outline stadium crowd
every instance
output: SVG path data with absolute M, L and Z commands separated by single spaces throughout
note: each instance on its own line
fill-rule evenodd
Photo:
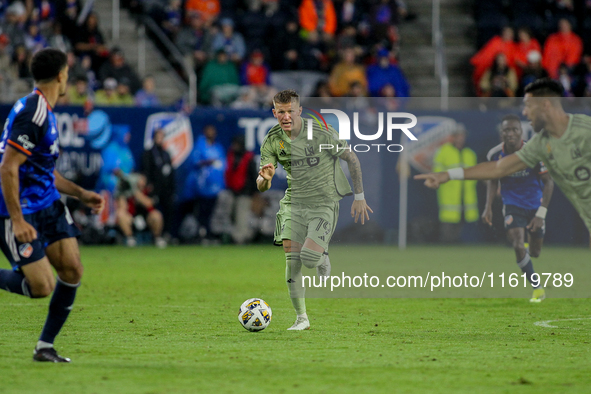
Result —
M 411 19 L 402 0 L 300 0 L 127 0 L 120 3 L 130 9 L 132 15 L 153 18 L 195 69 L 199 80 L 198 95 L 200 104 L 244 108 L 268 108 L 275 93 L 283 87 L 273 85 L 272 73 L 314 73 L 317 77 L 312 94 L 321 97 L 365 96 L 406 97 L 410 95 L 410 87 L 397 63 L 399 42 L 398 25 L 405 19 Z M 106 214 L 95 222 L 74 200 L 69 202 L 76 221 L 83 230 L 82 240 L 88 243 L 118 240 L 132 246 L 148 233 L 159 246 L 165 245 L 170 236 L 187 242 L 224 240 L 230 242 L 243 243 L 273 234 L 276 195 L 263 197 L 253 188 L 257 170 L 252 153 L 245 150 L 244 140 L 236 139 L 227 151 L 215 141 L 217 131 L 212 127 L 205 127 L 189 160 L 191 167 L 185 183 L 175 191 L 174 172 L 155 132 L 155 146 L 145 153 L 142 163 L 134 163 L 128 146 L 130 129 L 114 127 L 112 140 L 102 152 L 103 165 L 96 189 L 104 191 L 109 198 Z M 13 0 L 0 3 L 0 102 L 11 103 L 30 92 L 34 85 L 28 63 L 35 52 L 43 48 L 54 47 L 67 53 L 70 76 L 66 95 L 58 100 L 60 105 L 101 106 L 160 106 L 155 78 L 149 75 L 140 76 L 128 62 L 121 49 L 108 43 L 91 2 L 76 0 Z M 170 222 L 183 223 L 175 229 Z
M 124 55 L 118 47 L 108 47 L 100 27 L 98 18 L 91 7 L 84 7 L 79 0 L 26 0 L 26 1 L 0 2 L 0 87 L 3 93 L 0 101 L 9 102 L 28 93 L 32 88 L 32 78 L 28 65 L 33 54 L 40 49 L 48 47 L 55 47 L 67 53 L 70 77 L 67 95 L 60 99 L 59 104 L 83 105 L 91 103 L 103 106 L 111 105 L 122 106 L 150 106 L 159 105 L 159 100 L 155 93 L 155 81 L 150 75 L 145 76 L 142 82 L 132 67 L 127 64 Z
M 302 0 L 298 1 L 276 0 L 127 0 L 121 2 L 133 15 L 152 17 L 194 68 L 198 76 L 198 96 L 200 104 L 246 108 L 257 108 L 268 106 L 275 92 L 282 87 L 273 85 L 272 73 L 281 72 L 311 72 L 316 74 L 317 89 L 310 94 L 334 96 L 367 95 L 406 98 L 410 93 L 410 87 L 397 61 L 399 43 L 398 24 L 405 19 L 411 19 L 403 0 Z M 33 86 L 28 64 L 33 53 L 44 47 L 56 47 L 67 53 L 71 72 L 69 92 L 59 104 L 82 105 L 93 103 L 100 106 L 160 106 L 155 87 L 157 82 L 151 75 L 138 76 L 135 70 L 126 62 L 125 55 L 118 47 L 109 46 L 90 2 L 83 3 L 79 0 L 14 0 L 0 2 L 0 88 L 4 93 L 0 101 L 9 102 L 27 93 Z
M 476 19 L 478 43 L 479 49 L 470 60 L 473 70 L 473 85 L 478 96 L 513 97 L 522 95 L 523 89 L 527 84 L 541 77 L 550 77 L 560 82 L 567 96 L 586 97 L 591 96 L 591 3 L 587 1 L 567 0 L 548 0 L 544 1 L 516 0 L 509 2 L 501 0 L 494 0 L 483 2 L 476 2 Z

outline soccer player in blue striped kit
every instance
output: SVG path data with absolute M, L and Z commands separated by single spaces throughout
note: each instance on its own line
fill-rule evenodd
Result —
M 541 302 L 545 297 L 545 291 L 540 282 L 532 280 L 532 275 L 535 273 L 531 257 L 538 257 L 541 251 L 545 229 L 545 218 L 547 209 L 553 193 L 554 183 L 543 163 L 539 162 L 535 167 L 525 169 L 504 177 L 499 180 L 489 180 L 487 187 L 487 199 L 482 218 L 485 223 L 492 225 L 492 204 L 500 184 L 503 206 L 504 224 L 507 231 L 507 237 L 514 249 L 518 266 L 527 276 L 534 289 L 530 302 Z M 524 144 L 522 138 L 523 132 L 520 118 L 515 115 L 506 115 L 501 122 L 501 135 L 503 142 L 490 150 L 487 156 L 488 161 L 496 161 L 521 149 Z M 526 240 L 529 244 L 528 249 L 524 244 Z
M 67 56 L 57 49 L 45 49 L 36 53 L 31 62 L 31 72 L 35 81 L 35 90 L 15 103 L 6 121 L 0 144 L 0 174 L 1 182 L 0 209 L 0 247 L 12 266 L 12 270 L 0 269 L 0 289 L 33 298 L 47 297 L 53 292 L 46 321 L 34 351 L 33 360 L 49 362 L 71 362 L 68 358 L 59 356 L 52 344 L 71 311 L 83 271 L 76 237 L 79 233 L 68 210 L 60 200 L 60 193 L 77 198 L 95 213 L 102 211 L 105 202 L 99 194 L 82 188 L 62 177 L 54 168 L 59 154 L 59 135 L 53 109 L 59 97 L 66 92 L 68 73 Z M 52 268 L 57 272 L 57 284 Z

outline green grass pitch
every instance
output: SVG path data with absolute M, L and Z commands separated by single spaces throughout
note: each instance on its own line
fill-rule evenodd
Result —
M 524 291 L 523 298 L 406 299 L 375 298 L 309 299 L 307 303 L 313 329 L 303 332 L 287 332 L 295 317 L 284 283 L 284 258 L 281 248 L 262 246 L 241 247 L 179 247 L 160 250 L 154 248 L 86 247 L 81 250 L 86 273 L 74 309 L 55 346 L 74 361 L 67 366 L 32 363 L 32 351 L 45 317 L 48 300 L 31 300 L 0 291 L 0 393 L 281 393 L 300 392 L 323 393 L 423 393 L 427 392 L 456 393 L 574 393 L 591 391 L 591 305 L 588 299 L 546 299 L 542 304 L 529 304 L 530 290 Z M 452 265 L 455 260 L 478 259 L 484 265 L 516 272 L 512 250 L 501 246 L 471 247 L 414 247 L 404 252 L 385 247 L 358 249 L 372 258 L 382 256 L 409 261 L 440 259 Z M 273 308 L 273 319 L 267 330 L 250 334 L 237 322 L 237 309 L 246 298 L 263 297 Z M 565 267 L 576 261 L 589 262 L 588 250 L 547 247 L 538 262 L 559 261 Z M 343 251 L 337 248 L 330 255 L 336 270 Z M 533 323 L 549 320 L 554 327 L 540 327 Z

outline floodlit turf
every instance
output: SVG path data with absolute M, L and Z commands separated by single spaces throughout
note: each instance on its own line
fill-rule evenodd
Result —
M 0 292 L 0 393 L 265 393 L 288 392 L 359 393 L 374 392 L 421 393 L 426 392 L 483 393 L 489 392 L 564 393 L 589 392 L 591 385 L 591 304 L 588 299 L 548 299 L 537 305 L 528 303 L 529 289 L 521 299 L 354 299 L 308 299 L 312 330 L 304 332 L 287 332 L 295 317 L 285 289 L 283 253 L 279 247 L 255 246 L 247 247 L 179 247 L 160 250 L 150 247 L 131 249 L 118 247 L 82 248 L 85 275 L 75 307 L 55 346 L 74 361 L 69 366 L 32 363 L 32 350 L 45 317 L 48 300 L 33 300 Z M 386 255 L 408 261 L 430 259 L 449 261 L 479 258 L 493 266 L 506 265 L 514 272 L 512 251 L 504 247 L 470 247 L 451 248 L 415 247 L 402 253 L 393 248 L 360 248 L 371 256 Z M 263 297 L 273 308 L 273 319 L 267 330 L 249 334 L 236 320 L 239 304 L 251 297 Z M 546 248 L 540 261 L 561 261 L 566 268 L 571 261 L 591 261 L 587 249 Z M 533 323 L 559 319 L 582 319 L 550 322 L 551 328 L 538 326 Z M 332 265 L 338 266 L 339 248 L 331 253 Z

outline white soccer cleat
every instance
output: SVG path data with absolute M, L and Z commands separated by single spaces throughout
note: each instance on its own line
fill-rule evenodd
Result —
M 329 276 L 330 278 L 331 271 L 331 267 L 330 260 L 328 255 L 327 253 L 323 263 L 316 267 L 317 271 L 317 276 L 324 281 L 325 279 L 326 281 Z
M 310 328 L 310 324 L 308 319 L 302 317 L 298 317 L 294 324 L 289 328 L 286 330 L 297 330 L 295 331 L 304 330 L 309 330 Z

